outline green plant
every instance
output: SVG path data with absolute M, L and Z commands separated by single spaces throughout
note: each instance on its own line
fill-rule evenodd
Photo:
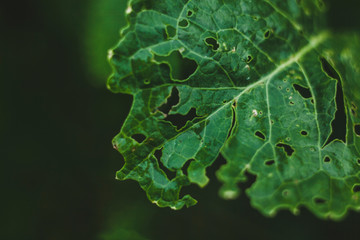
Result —
M 246 181 L 246 171 L 256 176 L 256 182 L 246 191 L 251 200 L 251 204 L 267 216 L 272 216 L 281 208 L 287 208 L 296 214 L 300 206 L 305 206 L 320 218 L 341 219 L 349 208 L 360 210 L 360 121 L 358 114 L 360 87 L 358 81 L 360 74 L 359 54 L 360 50 L 359 38 L 356 34 L 337 36 L 326 30 L 323 14 L 325 6 L 321 0 L 251 0 L 132 0 L 126 12 L 129 25 L 122 30 L 120 43 L 110 52 L 110 60 L 114 71 L 108 82 L 108 86 L 113 92 L 130 94 L 134 97 L 131 111 L 120 132 L 113 140 L 113 146 L 124 156 L 125 164 L 116 176 L 119 180 L 132 179 L 138 181 L 150 200 L 161 207 L 180 208 L 193 205 L 197 202 L 189 195 L 179 197 L 181 187 L 194 183 L 203 187 L 209 182 L 205 171 L 221 154 L 228 162 L 217 171 L 218 179 L 224 183 L 219 194 L 226 199 L 235 199 L 239 194 L 238 182 Z M 338 134 L 334 126 L 335 115 L 342 112 L 344 134 Z M 169 179 L 170 172 L 176 173 L 175 177 Z

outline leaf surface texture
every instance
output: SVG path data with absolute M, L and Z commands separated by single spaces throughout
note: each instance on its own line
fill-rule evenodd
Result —
M 131 0 L 127 10 L 129 26 L 122 30 L 122 39 L 110 53 L 110 59 L 114 72 L 107 84 L 112 91 L 133 95 L 133 106 L 120 132 L 113 140 L 114 147 L 124 156 L 125 164 L 117 174 L 117 180 L 132 179 L 139 182 L 150 200 L 160 206 L 178 209 L 196 204 L 196 199 L 180 193 L 181 188 L 193 183 L 203 187 L 209 182 L 206 171 L 221 154 L 228 162 L 217 171 L 217 177 L 223 184 L 219 194 L 226 199 L 235 199 L 239 194 L 238 182 L 246 181 L 245 171 L 255 175 L 257 180 L 246 192 L 251 200 L 251 204 L 265 215 L 273 216 L 279 208 L 286 208 L 297 214 L 299 206 L 305 206 L 320 218 L 342 218 L 349 208 L 360 209 L 360 194 L 357 187 L 360 182 L 359 137 L 356 129 L 360 121 L 357 116 L 359 68 L 350 68 L 346 62 L 356 62 L 357 57 L 345 52 L 339 56 L 336 49 L 330 47 L 331 35 L 321 30 L 322 5 L 317 1 L 249 0 L 146 0 Z M 342 89 L 347 132 L 345 140 L 332 139 L 332 125 L 337 109 L 336 93 Z M 335 74 L 328 73 L 332 69 Z

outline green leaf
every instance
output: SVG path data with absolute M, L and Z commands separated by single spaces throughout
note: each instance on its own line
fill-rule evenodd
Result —
M 305 206 L 319 217 L 337 219 L 342 218 L 349 208 L 360 210 L 360 164 L 358 123 L 359 89 L 359 58 L 342 48 L 336 49 L 332 35 L 323 31 L 322 12 L 324 7 L 322 1 L 244 0 L 134 0 L 129 2 L 127 13 L 129 26 L 123 30 L 121 40 L 111 53 L 110 59 L 114 72 L 107 84 L 112 91 L 133 95 L 133 105 L 120 133 L 113 139 L 113 146 L 124 156 L 125 164 L 115 177 L 120 180 L 132 179 L 139 182 L 150 200 L 159 206 L 177 209 L 194 205 L 196 201 L 189 195 L 180 196 L 181 187 L 194 183 L 202 187 L 209 182 L 205 169 L 212 165 L 220 153 L 228 162 L 218 170 L 217 177 L 223 184 L 219 194 L 226 199 L 235 199 L 239 194 L 238 182 L 246 181 L 246 171 L 256 176 L 256 181 L 246 192 L 251 200 L 251 204 L 265 215 L 272 216 L 282 207 L 297 213 L 300 206 Z M 337 109 L 337 95 L 341 101 L 341 85 L 344 89 L 344 108 L 347 119 L 347 129 L 346 140 L 333 139 L 332 125 Z

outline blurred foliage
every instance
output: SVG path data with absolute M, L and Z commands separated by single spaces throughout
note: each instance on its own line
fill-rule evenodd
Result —
M 119 182 L 114 179 L 115 173 L 123 164 L 121 157 L 111 146 L 111 140 L 128 113 L 131 100 L 129 96 L 111 93 L 105 86 L 110 68 L 106 60 L 107 52 L 118 40 L 126 0 L 76 0 L 49 1 L 43 0 L 9 1 L 0 8 L 0 26 L 2 30 L 0 41 L 0 144 L 2 204 L 2 221 L 0 229 L 0 239 L 13 240 L 55 240 L 104 239 L 133 240 L 137 238 L 160 240 L 195 239 L 289 239 L 328 239 L 357 237 L 360 214 L 351 213 L 345 221 L 337 223 L 318 220 L 302 208 L 301 216 L 295 217 L 283 211 L 274 219 L 265 218 L 249 206 L 249 200 L 244 196 L 235 201 L 223 201 L 217 195 L 218 183 L 213 181 L 201 191 L 196 187 L 184 188 L 191 191 L 201 204 L 193 208 L 175 212 L 168 209 L 161 209 L 148 202 L 143 192 L 135 182 Z M 356 0 L 334 1 L 334 7 L 330 9 L 330 20 L 339 31 L 356 29 L 360 26 L 357 14 L 359 4 Z M 109 7 L 113 19 L 120 19 L 115 23 L 101 18 L 108 17 L 106 11 L 101 13 L 101 4 L 119 4 L 118 10 Z M 224 160 L 220 159 L 210 170 L 209 178 L 215 178 L 214 172 Z M 99 40 L 89 41 L 90 36 Z M 99 65 L 92 69 L 92 64 Z
M 106 230 L 99 235 L 99 239 L 106 240 L 130 239 L 137 240 L 143 240 L 147 239 L 139 234 L 139 232 L 148 232 L 152 230 L 147 227 L 149 226 L 148 222 L 150 221 L 155 209 L 149 209 L 140 203 L 136 204 L 136 202 L 133 204 L 129 204 L 128 208 L 121 211 L 109 212 L 109 218 L 107 219 Z
M 125 10 L 128 3 L 124 0 L 92 0 L 88 7 L 87 20 L 88 24 L 85 26 L 84 43 L 84 50 L 86 61 L 86 65 L 91 75 L 90 82 L 96 86 L 104 87 L 104 76 L 110 75 L 111 69 L 107 61 L 107 50 L 118 41 L 120 33 L 120 29 L 126 25 L 125 14 Z

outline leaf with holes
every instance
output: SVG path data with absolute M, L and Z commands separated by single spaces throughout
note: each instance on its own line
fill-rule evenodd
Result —
M 267 216 L 272 216 L 282 207 L 297 213 L 300 206 L 305 206 L 319 217 L 338 219 L 344 216 L 348 208 L 360 209 L 360 153 L 360 121 L 358 117 L 359 75 L 359 66 L 352 68 L 358 59 L 353 52 L 335 44 L 331 34 L 323 31 L 322 18 L 323 5 L 321 1 L 245 0 L 133 0 L 126 11 L 129 24 L 122 32 L 121 40 L 109 55 L 114 71 L 108 82 L 108 86 L 112 91 L 133 95 L 133 106 L 120 132 L 113 140 L 114 147 L 124 156 L 125 164 L 115 177 L 120 180 L 132 179 L 139 182 L 150 200 L 159 206 L 177 209 L 194 205 L 196 201 L 189 195 L 180 195 L 181 188 L 193 183 L 203 187 L 209 182 L 206 172 L 220 154 L 228 161 L 217 172 L 217 177 L 223 184 L 219 194 L 226 199 L 235 199 L 239 194 L 238 182 L 246 181 L 246 172 L 256 176 L 256 180 L 246 192 L 251 200 L 251 204 Z

